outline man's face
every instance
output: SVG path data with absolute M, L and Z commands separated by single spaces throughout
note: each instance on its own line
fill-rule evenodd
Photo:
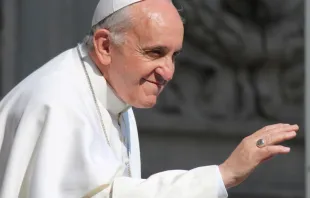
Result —
M 108 72 L 108 80 L 110 84 L 116 92 L 119 97 L 129 104 L 137 108 L 149 108 L 155 105 L 157 98 L 168 82 L 172 79 L 175 69 L 175 58 L 182 48 L 183 36 L 183 24 L 180 17 L 175 8 L 171 5 L 166 4 L 164 7 L 154 6 L 151 8 L 143 7 L 145 8 L 138 7 L 140 11 L 135 11 L 139 17 L 133 19 L 133 27 L 125 34 L 125 41 L 123 45 L 117 46 L 112 44 L 111 48 L 111 63 Z

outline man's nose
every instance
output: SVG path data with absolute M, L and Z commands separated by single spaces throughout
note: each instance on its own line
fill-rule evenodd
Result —
M 167 81 L 167 82 L 171 80 L 173 76 L 174 72 L 174 65 L 172 66 L 168 65 L 170 66 L 167 66 L 159 67 L 154 71 L 163 78 L 163 80 Z

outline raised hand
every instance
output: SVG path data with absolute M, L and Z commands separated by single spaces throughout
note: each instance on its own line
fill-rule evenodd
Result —
M 299 129 L 298 125 L 282 124 L 276 124 L 267 126 L 257 131 L 251 135 L 243 139 L 241 142 L 224 163 L 219 166 L 226 189 L 237 185 L 244 181 L 257 166 L 266 160 L 269 159 L 278 154 L 286 154 L 290 152 L 290 148 L 278 144 L 288 140 L 293 139 L 296 135 L 296 133 Z

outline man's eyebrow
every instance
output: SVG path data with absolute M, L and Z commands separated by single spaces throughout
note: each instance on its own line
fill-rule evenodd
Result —
M 148 50 L 152 50 L 156 49 L 159 50 L 163 50 L 167 51 L 170 49 L 166 46 L 160 45 L 155 45 L 151 46 L 147 46 L 142 49 Z
M 167 46 L 161 45 L 155 45 L 153 46 L 149 46 L 142 48 L 145 50 L 155 50 L 153 49 L 157 50 L 155 49 L 160 50 L 169 51 L 169 48 Z M 177 50 L 173 53 L 178 54 L 182 52 L 182 48 L 181 48 Z

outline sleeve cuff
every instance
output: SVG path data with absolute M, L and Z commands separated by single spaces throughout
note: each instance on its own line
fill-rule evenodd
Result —
M 228 196 L 228 195 L 225 185 L 223 181 L 222 176 L 220 172 L 218 165 L 216 169 L 217 175 L 218 191 L 218 198 L 227 198 Z

